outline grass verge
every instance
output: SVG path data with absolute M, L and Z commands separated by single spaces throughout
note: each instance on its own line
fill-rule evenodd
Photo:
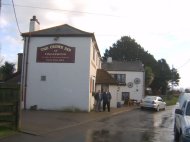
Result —
M 168 95 L 163 98 L 167 105 L 167 106 L 176 105 L 176 103 L 178 100 L 178 96 L 172 95 Z
M 16 134 L 16 131 L 10 128 L 6 127 L 4 127 L 0 126 L 0 139 L 11 135 Z

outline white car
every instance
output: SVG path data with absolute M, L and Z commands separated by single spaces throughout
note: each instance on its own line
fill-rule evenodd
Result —
M 175 110 L 174 125 L 174 133 L 175 141 L 178 142 L 178 141 L 181 142 L 190 142 L 190 93 L 185 93 L 181 95 L 180 96 Z
M 161 97 L 157 96 L 147 96 L 143 99 L 142 100 L 140 104 L 141 109 L 146 108 L 152 108 L 156 110 L 157 111 L 159 111 L 161 109 L 165 110 L 166 108 L 166 104 Z

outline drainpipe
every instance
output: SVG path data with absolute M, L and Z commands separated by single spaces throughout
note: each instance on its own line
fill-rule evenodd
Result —
M 24 71 L 24 87 L 23 85 L 24 89 L 23 95 L 24 97 L 24 109 L 26 109 L 26 101 L 27 93 L 26 95 L 27 89 L 27 85 L 28 71 L 28 62 L 29 56 L 28 58 L 29 54 L 29 49 L 30 41 L 31 33 L 30 33 L 27 40 L 26 45 L 26 57 L 25 55 L 26 59 L 24 64 L 25 64 L 24 68 L 25 66 Z
M 20 100 L 21 105 L 24 100 L 24 85 L 25 81 L 24 83 L 25 69 L 25 65 L 24 67 L 25 61 L 25 57 L 26 43 L 26 37 L 24 37 L 24 41 L 23 54 L 22 63 L 21 76 L 21 80 L 20 91 L 21 89 L 20 96 L 21 94 Z

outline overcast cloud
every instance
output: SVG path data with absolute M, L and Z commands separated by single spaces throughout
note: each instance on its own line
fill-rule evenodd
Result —
M 166 59 L 167 63 L 172 67 L 172 65 L 177 68 L 181 76 L 180 87 L 190 87 L 189 83 L 190 77 L 188 74 L 190 67 L 190 22 L 189 18 L 190 8 L 189 10 L 190 0 L 113 0 L 29 0 L 14 0 L 18 21 L 21 32 L 28 32 L 29 26 L 29 21 L 33 15 L 36 15 L 41 25 L 41 29 L 47 28 L 67 23 L 68 24 L 82 30 L 89 32 L 94 32 L 96 37 L 101 54 L 103 55 L 104 51 L 123 36 L 130 36 L 146 50 L 150 53 L 158 60 L 162 58 Z M 23 42 L 19 32 L 18 31 L 14 16 L 11 0 L 2 0 L 0 36 L 1 42 L 1 54 L 5 59 L 3 60 L 14 62 L 16 63 L 17 59 L 17 53 L 22 52 L 23 48 Z

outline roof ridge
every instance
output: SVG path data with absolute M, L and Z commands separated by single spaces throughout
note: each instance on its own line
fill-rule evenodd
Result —
M 42 32 L 48 32 L 46 31 L 51 30 L 55 29 L 55 30 L 59 28 L 61 29 L 62 28 L 70 28 L 77 31 L 77 32 L 81 32 L 82 34 L 93 35 L 94 33 L 84 31 L 74 27 L 68 24 L 63 24 L 61 25 L 55 26 L 43 29 L 35 31 L 29 32 L 21 33 L 22 36 L 29 35 L 33 35 L 38 34 Z
M 84 31 L 72 26 L 68 24 L 63 24 L 65 25 L 75 29 L 82 32 L 90 34 L 95 34 L 93 33 Z

